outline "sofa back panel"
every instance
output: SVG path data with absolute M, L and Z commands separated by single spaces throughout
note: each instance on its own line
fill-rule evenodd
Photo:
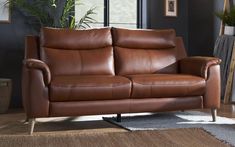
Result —
M 126 48 L 143 49 L 166 49 L 175 47 L 175 32 L 173 29 L 165 30 L 149 30 L 151 29 L 145 30 L 141 29 L 137 30 L 133 30 L 116 28 L 112 28 L 113 42 L 115 46 Z
M 44 47 L 61 49 L 70 50 L 88 49 L 92 49 L 103 48 L 108 46 L 112 46 L 112 38 L 110 28 L 91 29 L 85 30 L 78 30 L 64 29 L 46 28 L 42 28 L 41 33 L 41 46 Z
M 142 74 L 163 73 L 177 73 L 177 67 L 176 60 L 177 62 L 176 52 L 175 48 L 171 49 L 164 50 L 144 49 L 133 49 L 118 47 L 116 45 L 115 50 L 115 61 L 116 73 L 119 75 L 123 75 Z
M 113 48 L 111 47 L 105 47 L 107 48 L 88 50 L 65 50 L 49 48 L 43 48 L 45 49 L 45 53 L 44 57 L 45 61 L 48 65 L 52 73 L 52 75 L 114 75 L 114 69 L 113 52 Z
M 25 39 L 25 53 L 24 58 L 27 59 L 31 58 L 35 59 L 39 59 L 40 39 L 38 36 L 27 36 Z
M 188 56 L 187 55 L 184 44 L 183 39 L 182 37 L 176 37 L 175 42 L 176 44 L 177 58 L 179 60 L 184 58 Z

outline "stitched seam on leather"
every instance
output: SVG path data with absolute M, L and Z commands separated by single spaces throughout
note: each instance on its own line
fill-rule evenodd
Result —
M 146 50 L 147 53 L 149 57 L 150 64 L 149 73 L 152 73 L 152 56 L 150 55 L 149 50 Z
M 202 75 L 205 79 L 207 76 L 207 64 L 205 62 L 202 66 L 201 71 L 200 70 L 201 73 L 201 77 Z
M 70 100 L 72 93 L 71 95 L 73 85 L 72 87 L 72 85 L 68 87 L 71 87 L 69 88 L 68 97 L 65 99 Z
M 209 67 L 215 66 L 220 64 L 218 63 L 213 63 L 209 65 L 208 66 L 205 73 L 206 77 L 205 75 L 206 82 L 209 78 L 209 72 L 208 74 L 209 70 L 207 70 L 211 68 Z
M 130 80 L 131 80 L 131 87 L 130 98 L 132 98 L 134 91 L 133 92 L 134 88 L 134 83 L 131 79 L 127 78 Z
M 112 94 L 111 97 L 114 98 L 113 95 L 113 91 L 114 87 L 113 89 L 113 83 L 111 86 L 111 90 Z
M 96 48 L 88 49 L 83 48 L 85 49 L 78 49 L 80 48 L 76 49 L 72 49 L 62 48 L 57 48 L 42 46 L 42 47 L 46 49 L 60 50 L 66 50 L 73 51 L 84 50 L 88 51 L 101 49 L 105 49 L 109 47 L 113 47 L 110 45 L 108 46 L 98 48 L 100 47 Z
M 128 111 L 130 114 L 131 110 L 131 104 L 133 100 L 134 99 L 129 99 L 128 107 Z
M 80 76 L 83 70 L 83 65 L 82 61 L 83 63 L 82 58 L 80 51 L 77 51 L 80 57 L 80 68 L 81 66 L 80 73 L 79 72 Z
M 156 86 L 185 86 L 189 85 L 194 86 L 203 82 L 196 82 L 198 83 L 194 83 L 182 84 L 171 84 L 173 85 L 165 84 L 154 84 Z M 147 85 L 152 86 L 153 84 L 153 83 L 149 84 L 146 84 L 135 82 L 135 84 L 142 85 Z M 207 82 L 202 81 L 205 83 Z M 152 81 L 151 80 L 151 82 L 152 82 Z
M 125 78 L 129 80 L 130 83 L 126 84 L 124 85 L 129 85 L 130 84 L 131 88 L 130 86 L 131 89 L 129 98 L 132 98 L 132 94 L 135 92 L 133 92 L 134 86 L 134 84 L 130 77 L 123 76 L 125 77 Z
M 151 81 L 151 85 L 150 89 L 151 87 L 150 92 L 150 96 L 152 96 L 153 92 L 152 94 L 153 88 L 153 81 Z
M 127 49 L 131 49 L 142 50 L 140 49 L 145 50 L 162 50 L 175 48 L 175 46 L 171 46 L 164 48 L 142 48 L 128 47 L 122 46 L 118 44 L 116 46 L 120 48 Z
M 117 85 L 113 85 L 113 84 L 110 86 L 102 86 L 104 85 L 100 86 L 99 85 L 95 86 L 72 86 L 75 87 L 107 87 L 107 88 L 111 87 L 115 88 L 113 87 L 119 87 L 128 85 L 130 84 Z M 56 87 L 62 87 L 69 88 L 73 85 L 69 86 L 71 85 L 66 86 L 60 85 L 53 85 Z M 53 86 L 52 85 L 52 87 L 53 87 Z

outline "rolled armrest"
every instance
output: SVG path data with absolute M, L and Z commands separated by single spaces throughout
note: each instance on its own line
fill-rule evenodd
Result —
M 181 60 L 180 60 L 179 64 L 180 68 L 180 73 L 190 74 L 200 76 L 206 79 L 208 78 L 207 72 L 210 67 L 214 65 L 219 65 L 221 63 L 221 59 L 213 57 L 206 57 L 196 56 L 194 57 L 188 57 Z
M 48 85 L 51 81 L 51 75 L 49 67 L 48 68 L 47 63 L 46 65 L 43 61 L 35 59 L 25 59 L 23 62 L 23 64 L 27 67 L 25 68 L 37 69 L 41 70 L 43 73 L 43 77 L 45 85 Z

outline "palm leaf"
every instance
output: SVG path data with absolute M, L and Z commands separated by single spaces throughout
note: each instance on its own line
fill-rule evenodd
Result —
M 9 3 L 11 8 L 16 7 L 20 9 L 22 11 L 28 15 L 33 16 L 38 20 L 41 26 L 46 26 L 51 25 L 53 24 L 53 20 L 52 16 L 48 14 L 48 12 L 41 8 L 44 8 L 42 7 L 48 5 L 48 0 L 35 0 L 31 2 L 29 2 L 26 0 L 7 0 L 7 3 Z
M 31 1 L 25 0 L 6 0 L 6 4 L 7 4 L 12 8 L 18 8 L 27 16 L 34 16 L 41 26 L 47 26 L 54 27 L 56 26 L 64 28 L 64 27 L 75 28 L 79 28 L 90 27 L 88 23 L 94 22 L 95 20 L 90 16 L 97 13 L 94 12 L 95 8 L 93 8 L 89 9 L 83 17 L 78 22 L 75 22 L 74 11 L 75 6 L 79 5 L 83 5 L 80 0 L 66 0 L 62 11 L 57 8 L 57 5 L 59 0 L 35 0 Z M 58 14 L 61 15 L 59 22 L 59 26 L 57 25 L 58 19 Z
M 93 23 L 94 22 L 94 18 L 93 20 L 90 16 L 96 14 L 94 10 L 97 8 L 95 7 L 91 8 L 86 12 L 86 13 L 79 21 L 77 25 L 78 28 L 84 28 L 89 27 L 91 26 L 87 23 Z
M 67 27 L 69 23 L 69 19 L 68 19 L 70 15 L 71 12 L 72 14 L 72 11 L 77 3 L 79 3 L 80 0 L 75 0 L 75 3 L 74 0 L 66 0 L 66 1 L 62 14 L 60 21 L 61 28 L 62 27 Z

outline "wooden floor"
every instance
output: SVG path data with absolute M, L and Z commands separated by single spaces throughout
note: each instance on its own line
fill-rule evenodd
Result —
M 221 104 L 220 110 L 219 108 L 218 111 L 218 116 L 221 116 L 235 119 L 235 104 Z M 23 113 L 23 110 L 21 109 L 12 109 L 8 111 L 9 116 L 10 114 L 19 113 Z M 198 110 L 200 111 L 208 113 L 210 113 L 212 112 L 208 109 L 204 109 L 206 110 Z M 9 120 L 11 120 L 11 117 L 9 117 Z M 6 116 L 7 116 L 7 114 L 3 114 Z M 0 115 L 1 117 L 1 113 Z M 5 121 L 7 121 L 6 119 Z
M 235 104 L 227 105 L 222 104 L 222 105 L 219 111 L 219 115 L 231 118 L 235 118 Z
M 235 104 L 228 104 L 224 105 L 226 104 L 221 104 L 221 106 L 219 110 L 218 111 L 218 116 L 221 116 L 235 119 Z M 210 113 L 210 110 L 201 110 L 201 111 Z
M 114 125 L 102 120 L 103 115 L 101 116 L 85 116 L 70 118 L 65 118 L 65 120 L 63 123 L 66 125 L 61 125 L 61 123 L 54 123 L 63 118 L 50 118 L 49 117 L 51 123 L 44 123 L 44 119 L 43 118 L 39 119 L 39 120 L 36 125 L 36 134 L 40 133 L 51 132 L 57 132 L 71 130 L 69 131 L 79 130 L 79 132 L 93 133 L 96 132 L 124 132 L 128 131 L 126 130 L 115 125 Z M 19 110 L 9 110 L 8 113 L 4 114 L 0 114 L 0 135 L 15 134 L 26 134 L 28 129 L 27 130 L 28 125 L 24 125 L 25 114 L 23 110 L 21 109 L 17 109 Z M 221 108 L 218 111 L 218 116 L 221 116 L 231 118 L 235 120 L 235 104 L 228 104 L 230 105 L 221 104 Z M 198 110 L 207 113 L 211 113 L 210 110 Z M 48 118 L 45 118 L 45 122 L 47 122 Z M 72 123 L 75 121 L 76 119 L 76 123 Z M 117 115 L 112 115 L 115 116 Z
M 218 116 L 228 117 L 229 118 L 234 118 L 235 120 L 235 104 L 221 104 L 221 106 L 219 110 L 218 111 Z M 21 113 L 24 111 L 21 109 L 12 109 L 8 111 L 9 114 L 16 113 Z M 200 111 L 210 113 L 210 110 L 206 110 L 208 109 L 204 110 L 198 110 Z
M 235 104 L 221 104 L 221 106 L 219 110 L 218 111 L 218 116 L 228 117 L 229 118 L 234 118 L 235 120 Z M 12 114 L 13 113 L 19 113 L 24 111 L 20 109 L 12 109 L 11 111 L 10 109 L 8 113 Z M 208 109 L 204 110 L 198 110 L 200 111 L 210 113 L 210 110 L 206 110 Z

